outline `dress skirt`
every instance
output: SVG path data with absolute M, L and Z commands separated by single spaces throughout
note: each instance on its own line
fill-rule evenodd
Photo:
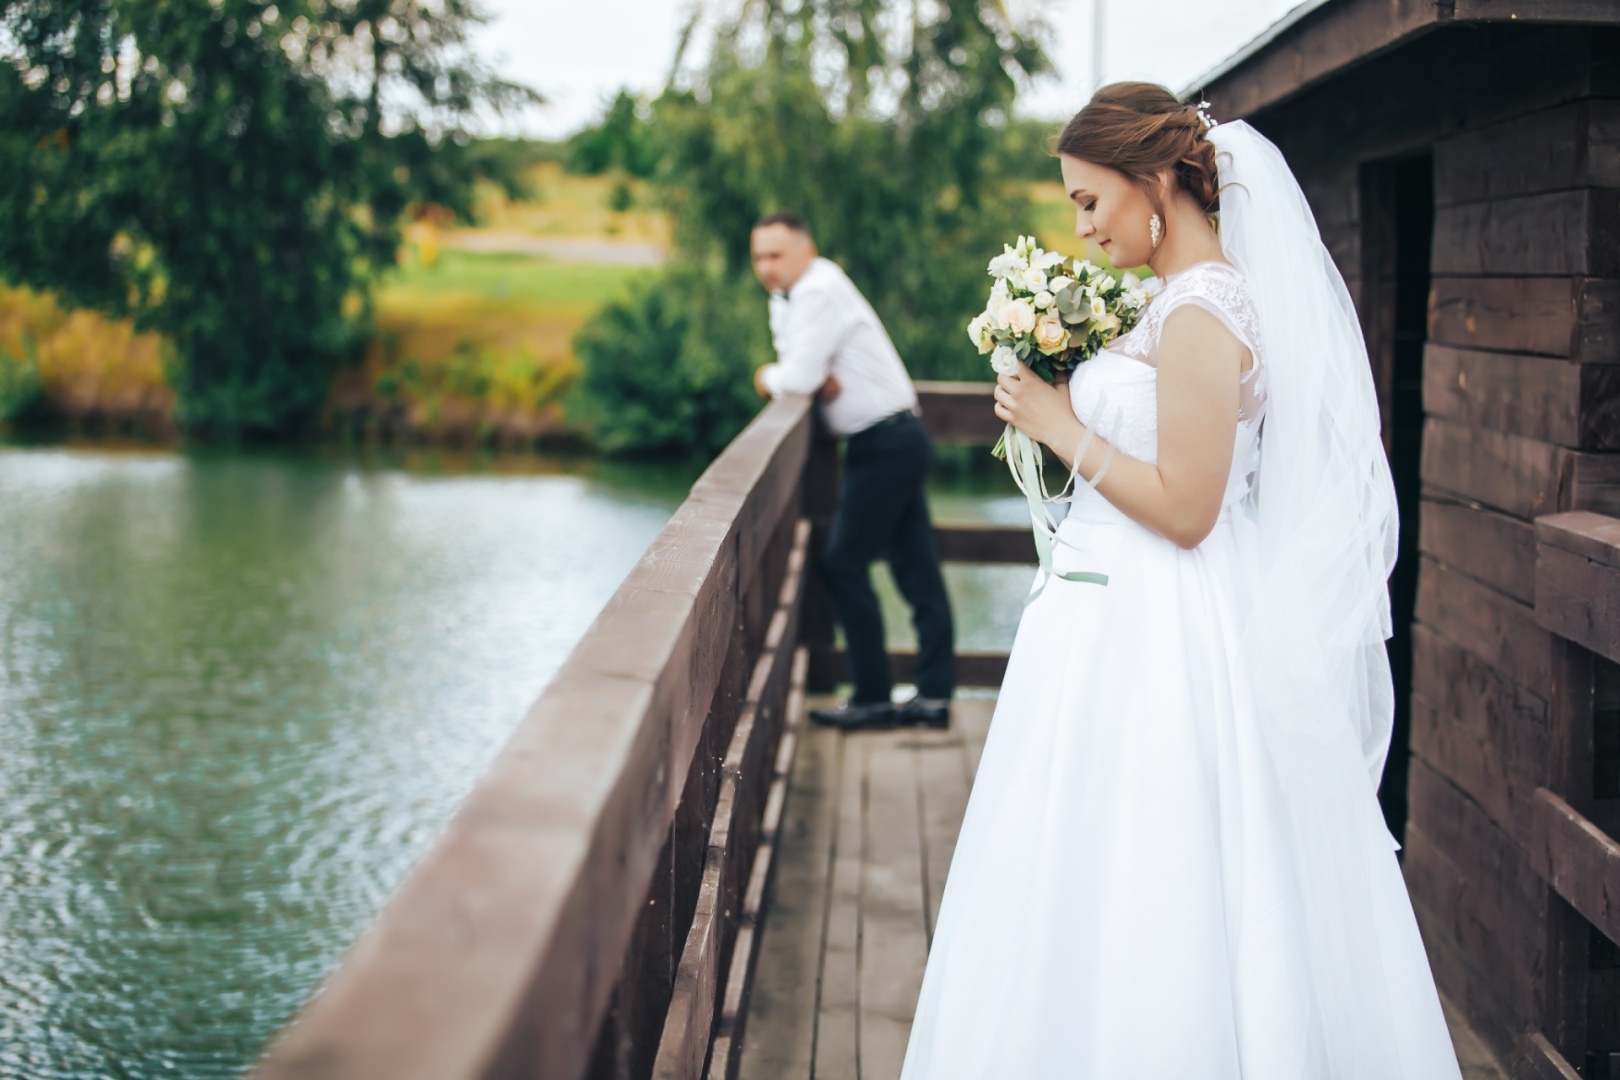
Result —
M 1257 666 L 1242 662 L 1237 646 L 1252 578 L 1253 527 L 1240 506 L 1228 508 L 1206 541 L 1188 551 L 1144 529 L 1093 493 L 1075 505 L 1059 531 L 1055 569 L 1105 572 L 1107 586 L 1048 579 L 1022 617 L 949 874 L 902 1074 L 909 1080 L 1369 1080 L 1356 1052 L 1327 1044 L 1318 1010 L 1344 1007 L 1313 992 L 1297 878 L 1270 757 L 1245 702 Z M 1401 1072 L 1378 1077 L 1453 1078 L 1458 1072 L 1392 844 L 1380 824 L 1373 840 L 1339 854 L 1349 873 L 1372 879 L 1372 917 L 1345 931 L 1365 938 L 1345 945 L 1383 952 L 1387 999 L 1368 1010 L 1366 1037 L 1386 1043 L 1375 1059 L 1401 1061 Z M 1366 812 L 1377 814 L 1376 793 L 1368 783 Z

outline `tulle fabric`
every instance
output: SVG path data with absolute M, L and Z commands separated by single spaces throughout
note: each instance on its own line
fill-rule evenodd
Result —
M 1055 580 L 1025 609 L 946 886 L 902 1076 L 907 1080 L 1180 1080 L 1454 1080 L 1460 1075 L 1375 787 L 1387 748 L 1393 699 L 1382 645 L 1390 624 L 1384 583 L 1394 558 L 1395 508 L 1364 347 L 1348 296 L 1320 241 L 1304 198 L 1275 148 L 1242 123 L 1213 129 L 1222 172 L 1222 244 L 1253 298 L 1266 377 L 1264 430 L 1242 423 L 1226 505 L 1211 536 L 1188 552 L 1132 522 L 1093 491 L 1076 502 L 1059 530 L 1055 567 L 1106 573 L 1107 587 Z M 1156 440 L 1151 367 L 1112 351 L 1085 365 L 1070 388 L 1078 416 L 1107 425 L 1094 411 L 1120 409 L 1136 455 L 1151 461 Z

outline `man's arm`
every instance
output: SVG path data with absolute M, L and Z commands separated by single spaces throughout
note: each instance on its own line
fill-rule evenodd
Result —
M 820 392 L 829 379 L 832 358 L 843 336 L 844 322 L 831 299 L 824 295 L 812 293 L 793 300 L 786 322 L 777 341 L 779 362 L 761 367 L 756 373 L 755 384 L 762 393 L 811 395 Z

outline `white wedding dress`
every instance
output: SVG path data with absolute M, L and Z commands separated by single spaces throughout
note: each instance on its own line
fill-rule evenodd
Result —
M 1134 522 L 1092 490 L 1078 498 L 1057 531 L 1053 570 L 1106 573 L 1106 586 L 1048 578 L 1022 618 L 951 867 L 901 1076 L 910 1080 L 1457 1080 L 1459 1071 L 1394 850 L 1375 801 L 1379 734 L 1350 728 L 1331 736 L 1274 715 L 1301 703 L 1256 683 L 1288 684 L 1304 661 L 1244 655 L 1247 648 L 1295 648 L 1294 643 L 1253 630 L 1277 561 L 1264 539 L 1268 522 L 1251 490 L 1271 431 L 1279 375 L 1290 407 L 1302 399 L 1270 343 L 1244 274 L 1223 263 L 1204 263 L 1169 278 L 1133 331 L 1077 370 L 1069 388 L 1076 415 L 1128 455 L 1152 463 L 1157 451 L 1155 358 L 1164 320 L 1190 303 L 1215 314 L 1251 351 L 1256 363 L 1244 380 L 1234 458 L 1217 525 L 1198 547 L 1187 551 Z M 1223 148 L 1254 133 L 1223 124 Z

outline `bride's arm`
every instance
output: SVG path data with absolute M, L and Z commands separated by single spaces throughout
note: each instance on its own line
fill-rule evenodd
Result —
M 1188 550 L 1200 544 L 1215 526 L 1231 465 L 1239 406 L 1240 378 L 1249 352 L 1217 317 L 1200 308 L 1189 305 L 1177 308 L 1166 320 L 1160 340 L 1157 383 L 1158 463 L 1153 465 L 1116 452 L 1097 489 L 1108 501 L 1137 522 Z M 1016 375 L 1000 376 L 995 394 L 997 416 L 1049 447 L 1068 467 L 1086 429 L 1074 415 L 1066 388 L 1052 386 L 1024 368 Z M 1092 439 L 1078 470 L 1087 481 L 1101 468 L 1109 450 L 1100 433 Z

